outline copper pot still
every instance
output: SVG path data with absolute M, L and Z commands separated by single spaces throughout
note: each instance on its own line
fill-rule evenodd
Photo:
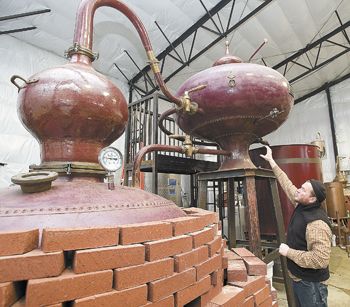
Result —
M 271 68 L 256 64 L 244 63 L 241 59 L 230 55 L 227 48 L 226 56 L 216 61 L 213 66 L 196 74 L 183 83 L 176 94 L 181 95 L 189 91 L 191 99 L 198 104 L 198 110 L 195 114 L 177 113 L 177 123 L 187 134 L 218 143 L 223 150 L 231 151 L 232 155 L 224 160 L 220 169 L 223 170 L 249 168 L 256 168 L 250 159 L 248 151 L 251 143 L 258 142 L 264 136 L 276 130 L 287 118 L 293 104 L 294 100 L 288 81 L 279 73 Z M 190 91 L 197 88 L 202 90 Z
M 14 76 L 10 79 L 18 89 L 18 114 L 23 124 L 38 141 L 41 148 L 41 164 L 31 166 L 32 173 L 19 175 L 14 182 L 22 182 L 22 190 L 17 186 L 11 186 L 1 191 L 0 218 L 0 231 L 4 231 L 53 227 L 90 227 L 118 225 L 154 221 L 185 216 L 185 213 L 172 202 L 161 197 L 136 188 L 116 186 L 114 190 L 109 190 L 103 180 L 106 173 L 98 163 L 98 155 L 101 149 L 116 140 L 124 132 L 128 117 L 127 104 L 120 90 L 103 75 L 95 71 L 91 64 L 97 57 L 92 51 L 93 20 L 94 14 L 99 7 L 106 6 L 119 10 L 132 22 L 138 32 L 150 60 L 155 62 L 151 46 L 145 28 L 137 16 L 122 2 L 115 0 L 83 0 L 78 7 L 73 45 L 66 53 L 71 62 L 65 65 L 45 70 L 34 75 L 27 80 L 19 76 Z M 59 176 L 52 184 L 46 178 L 57 172 Z M 36 187 L 23 186 L 29 184 L 40 184 Z M 57 176 L 53 175 L 52 180 Z

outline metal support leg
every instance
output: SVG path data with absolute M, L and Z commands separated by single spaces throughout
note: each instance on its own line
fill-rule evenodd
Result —
M 227 217 L 228 225 L 228 239 L 229 247 L 230 249 L 234 247 L 236 247 L 236 233 L 235 216 L 235 212 L 234 191 L 234 179 L 230 178 L 227 183 L 227 203 L 228 213 Z
M 257 257 L 262 258 L 261 244 L 260 237 L 260 230 L 258 213 L 257 206 L 256 188 L 255 181 L 255 177 L 249 176 L 243 179 L 244 194 L 246 203 L 248 221 L 247 226 L 249 238 L 249 243 L 252 254 L 253 252 Z
M 207 210 L 207 181 L 198 181 L 198 203 L 197 205 L 199 208 Z

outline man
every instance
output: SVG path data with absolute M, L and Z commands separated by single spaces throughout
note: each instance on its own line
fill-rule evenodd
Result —
M 321 205 L 326 196 L 324 185 L 319 181 L 311 179 L 305 182 L 298 190 L 292 183 L 287 176 L 277 165 L 272 156 L 272 152 L 269 146 L 265 146 L 267 151 L 266 155 L 260 155 L 264 160 L 268 161 L 278 181 L 295 208 L 288 227 L 287 236 L 287 244 L 282 243 L 279 248 L 279 253 L 287 258 L 287 264 L 290 275 L 293 281 L 293 287 L 297 305 L 302 307 L 327 306 L 327 301 L 328 291 L 326 282 L 329 277 L 329 271 L 328 267 L 329 263 L 331 248 L 331 238 L 332 234 L 329 220 Z

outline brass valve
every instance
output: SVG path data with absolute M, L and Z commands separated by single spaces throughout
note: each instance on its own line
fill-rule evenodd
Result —
M 193 145 L 192 141 L 189 135 L 170 135 L 169 138 L 175 139 L 183 142 L 182 150 L 186 157 L 191 157 L 192 155 L 197 153 L 199 149 L 198 147 L 194 146 Z
M 189 135 L 185 135 L 185 140 L 184 140 L 182 148 L 184 153 L 187 156 L 185 157 L 190 157 L 198 152 L 198 148 L 194 146 Z
M 189 93 L 200 90 L 204 89 L 207 85 L 200 85 L 187 91 L 185 91 L 184 95 L 181 99 L 182 103 L 181 109 L 185 112 L 191 114 L 192 114 L 196 113 L 198 109 L 198 105 L 196 102 L 192 102 L 190 97 L 189 94 Z

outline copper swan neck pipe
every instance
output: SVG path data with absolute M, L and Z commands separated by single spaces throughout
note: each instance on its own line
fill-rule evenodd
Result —
M 166 96 L 179 107 L 182 107 L 182 100 L 172 95 L 166 86 L 160 72 L 157 59 L 154 55 L 153 49 L 145 27 L 141 21 L 129 7 L 119 0 L 82 0 L 78 8 L 74 36 L 73 43 L 76 44 L 86 52 L 87 49 L 92 55 L 93 29 L 93 20 L 96 9 L 103 6 L 111 7 L 119 11 L 129 19 L 137 31 L 144 47 L 152 70 L 155 76 L 157 82 L 161 90 L 164 94 Z M 74 50 L 72 60 L 83 57 L 82 61 L 87 61 L 88 56 L 74 55 Z

